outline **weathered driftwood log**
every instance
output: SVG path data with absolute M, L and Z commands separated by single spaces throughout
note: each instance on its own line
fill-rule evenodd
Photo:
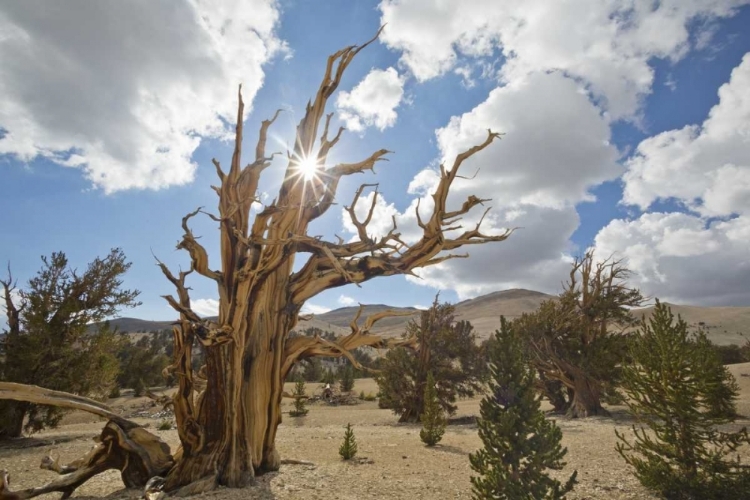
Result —
M 50 405 L 86 411 L 109 419 L 99 436 L 95 438 L 96 445 L 84 456 L 66 465 L 60 465 L 58 461 L 48 456 L 43 458 L 39 468 L 56 472 L 62 476 L 58 479 L 40 487 L 15 491 L 10 490 L 10 473 L 5 470 L 0 471 L 0 500 L 22 500 L 52 492 L 62 492 L 62 499 L 67 498 L 81 485 L 93 476 L 110 469 L 120 470 L 125 487 L 142 489 L 152 477 L 165 475 L 175 464 L 168 445 L 158 437 L 150 433 L 136 423 L 117 415 L 104 405 L 96 401 L 66 393 L 23 384 L 0 382 L 0 398 Z

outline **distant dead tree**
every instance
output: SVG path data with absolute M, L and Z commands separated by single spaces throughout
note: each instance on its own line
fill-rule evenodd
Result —
M 364 220 L 357 217 L 355 206 L 369 184 L 360 186 L 347 210 L 358 235 L 357 241 L 327 241 L 321 237 L 308 235 L 308 225 L 325 214 L 334 204 L 340 179 L 370 170 L 390 152 L 382 148 L 359 162 L 327 165 L 328 154 L 341 138 L 343 127 L 330 137 L 329 128 L 333 114 L 325 114 L 326 105 L 354 57 L 379 36 L 362 45 L 343 48 L 329 57 L 320 87 L 297 127 L 293 151 L 287 153 L 288 163 L 277 197 L 251 219 L 251 206 L 257 199 L 260 176 L 271 164 L 275 154 L 266 154 L 267 134 L 277 115 L 262 122 L 252 161 L 242 167 L 243 103 L 240 93 L 233 158 L 227 172 L 214 160 L 219 186 L 212 186 L 219 198 L 218 215 L 206 214 L 220 225 L 220 265 L 211 266 L 207 252 L 190 230 L 189 220 L 203 211 L 197 208 L 182 219 L 184 234 L 178 248 L 188 251 L 191 259 L 190 269 L 175 274 L 159 261 L 162 272 L 175 287 L 178 294 L 164 297 L 180 315 L 179 326 L 174 329 L 174 362 L 169 369 L 179 380 L 173 404 L 181 446 L 172 458 L 174 465 L 165 470 L 164 491 L 181 493 L 205 491 L 221 485 L 240 488 L 252 483 L 254 476 L 279 469 L 281 460 L 274 443 L 281 418 L 282 385 L 291 369 L 301 360 L 319 356 L 346 357 L 359 369 L 351 350 L 364 346 L 383 348 L 416 344 L 414 338 L 386 340 L 369 332 L 375 321 L 394 313 L 376 313 L 359 326 L 356 318 L 351 322 L 351 333 L 332 342 L 318 336 L 289 338 L 305 302 L 323 291 L 349 284 L 359 284 L 376 277 L 410 274 L 413 270 L 467 255 L 450 253 L 461 246 L 506 240 L 513 230 L 497 235 L 484 235 L 479 224 L 465 229 L 457 223 L 463 215 L 487 200 L 472 195 L 456 210 L 446 208 L 449 191 L 464 161 L 489 146 L 500 135 L 489 130 L 484 142 L 457 155 L 450 167 L 440 166 L 440 180 L 433 195 L 434 207 L 428 219 L 416 216 L 423 235 L 411 246 L 401 239 L 394 217 L 392 230 L 379 239 L 367 234 L 377 203 L 377 190 Z M 216 282 L 220 303 L 216 321 L 204 320 L 193 310 L 185 280 L 192 272 Z M 207 362 L 199 373 L 192 371 L 193 339 L 198 339 Z M 140 447 L 139 435 L 131 433 L 124 442 L 109 448 L 115 453 Z M 294 272 L 295 257 L 307 253 L 307 261 Z M 7 391 L 1 397 L 24 398 L 23 391 Z M 127 465 L 132 469 L 139 460 L 133 454 Z M 197 379 L 204 381 L 205 390 L 197 392 Z

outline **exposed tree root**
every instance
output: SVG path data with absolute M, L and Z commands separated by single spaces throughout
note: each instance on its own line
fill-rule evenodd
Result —
M 216 474 L 211 474 L 169 493 L 169 496 L 180 497 L 186 497 L 211 491 L 217 488 L 218 484 Z
M 0 398 L 17 400 L 81 410 L 104 417 L 109 418 L 100 435 L 93 439 L 97 444 L 84 456 L 66 465 L 61 465 L 58 460 L 48 456 L 43 458 L 40 465 L 42 469 L 57 472 L 62 477 L 41 487 L 15 491 L 10 490 L 10 475 L 6 470 L 0 471 L 0 500 L 22 500 L 53 492 L 62 492 L 62 499 L 67 498 L 81 485 L 93 476 L 110 469 L 119 469 L 125 487 L 142 489 L 152 477 L 166 474 L 175 463 L 166 443 L 137 424 L 114 413 L 106 406 L 93 400 L 58 391 L 53 391 L 30 385 L 0 382 Z
M 314 466 L 316 465 L 312 462 L 302 460 L 288 459 L 283 459 L 280 461 L 281 465 L 299 465 Z
M 62 499 L 66 499 L 81 485 L 95 475 L 111 469 L 120 469 L 123 482 L 127 488 L 143 488 L 150 478 L 164 474 L 174 465 L 168 445 L 159 438 L 138 427 L 125 431 L 116 423 L 110 420 L 96 439 L 97 445 L 85 456 L 66 465 L 60 465 L 58 461 L 48 456 L 42 459 L 41 468 L 59 473 L 62 477 L 43 486 L 14 492 L 10 490 L 10 475 L 6 470 L 0 471 L 0 500 L 22 500 L 53 492 L 62 492 Z

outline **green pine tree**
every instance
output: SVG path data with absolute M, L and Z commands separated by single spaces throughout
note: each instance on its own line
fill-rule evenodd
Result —
M 734 421 L 738 385 L 724 367 L 702 330 L 690 336 L 686 322 L 679 318 L 675 324 L 671 309 L 658 301 L 650 321 L 641 321 L 641 336 L 629 347 L 634 364 L 624 367 L 624 388 L 628 398 L 627 406 L 640 425 L 633 427 L 634 439 L 632 444 L 618 432 L 617 450 L 635 470 L 635 474 L 643 485 L 669 500 L 750 498 L 750 467 L 740 463 L 739 459 L 725 460 L 743 443 L 750 444 L 746 427 L 735 433 L 722 432 L 716 427 Z
M 339 452 L 340 456 L 345 460 L 349 460 L 355 456 L 357 452 L 357 445 L 353 430 L 350 423 L 347 425 L 343 443 L 340 447 Z
M 353 366 L 348 362 L 343 368 L 339 370 L 339 381 L 340 389 L 342 393 L 348 393 L 353 390 L 355 380 L 354 375 L 354 371 Z
M 305 416 L 308 412 L 305 405 L 306 396 L 305 389 L 305 383 L 302 377 L 298 376 L 292 396 L 294 397 L 294 410 L 289 411 L 289 415 L 293 417 L 298 417 Z
M 420 439 L 428 446 L 433 446 L 441 440 L 446 428 L 446 421 L 443 410 L 438 399 L 436 385 L 431 372 L 428 373 L 424 394 L 424 410 L 420 419 L 423 425 L 420 434 Z
M 331 384 L 331 385 L 335 384 L 336 380 L 335 373 L 330 369 L 326 369 L 323 374 L 320 381 L 324 384 Z
M 547 469 L 560 470 L 564 465 L 562 459 L 567 452 L 560 444 L 562 433 L 555 423 L 546 419 L 540 408 L 540 397 L 536 395 L 534 387 L 535 378 L 533 369 L 525 358 L 522 341 L 505 319 L 501 317 L 501 330 L 495 333 L 494 341 L 489 344 L 490 393 L 482 400 L 480 408 L 481 417 L 478 423 L 479 435 L 485 447 L 470 456 L 471 468 L 481 476 L 472 477 L 474 499 L 505 499 L 510 500 L 563 499 L 576 482 L 577 471 L 573 473 L 564 485 L 547 475 Z

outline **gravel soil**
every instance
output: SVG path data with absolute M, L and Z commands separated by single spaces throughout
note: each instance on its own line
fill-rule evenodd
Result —
M 475 424 L 466 422 L 479 413 L 479 398 L 459 402 L 458 423 L 450 425 L 440 444 L 430 449 L 420 442 L 418 426 L 399 424 L 391 411 L 378 409 L 376 402 L 362 402 L 358 405 L 333 407 L 318 403 L 310 404 L 308 416 L 295 418 L 285 415 L 278 432 L 277 446 L 283 458 L 309 461 L 315 465 L 283 465 L 280 471 L 259 477 L 255 486 L 248 490 L 221 489 L 200 496 L 207 498 L 236 499 L 258 498 L 265 499 L 471 499 L 469 454 L 481 446 Z M 615 429 L 630 436 L 632 423 L 622 407 L 610 407 L 613 416 L 573 420 L 557 419 L 563 433 L 563 445 L 568 449 L 566 469 L 553 474 L 562 480 L 577 469 L 579 482 L 569 499 L 656 499 L 643 489 L 615 450 Z M 85 414 L 71 413 L 59 428 L 0 446 L 0 468 L 11 471 L 11 486 L 13 490 L 39 486 L 55 478 L 53 473 L 39 469 L 40 459 L 48 453 L 65 463 L 84 455 L 93 445 L 92 438 L 101 430 L 102 422 Z M 138 498 L 141 493 L 123 490 L 118 471 L 110 471 L 93 478 L 76 491 L 74 497 Z M 742 388 L 738 409 L 742 416 L 734 426 L 750 425 L 750 372 L 750 363 L 729 367 Z M 125 396 L 109 403 L 126 415 L 149 409 L 153 414 L 161 410 L 144 399 Z M 352 424 L 358 444 L 357 459 L 346 462 L 339 457 L 338 451 L 347 422 Z M 178 444 L 176 430 L 157 431 L 160 418 L 134 418 L 138 422 L 146 424 L 175 450 Z M 375 393 L 378 389 L 371 379 L 356 380 L 355 393 Z M 750 449 L 740 450 L 743 461 L 750 461 Z M 319 384 L 307 384 L 308 392 L 320 392 Z M 49 494 L 39 498 L 59 499 L 59 494 Z M 284 400 L 284 411 L 291 409 L 291 401 Z

